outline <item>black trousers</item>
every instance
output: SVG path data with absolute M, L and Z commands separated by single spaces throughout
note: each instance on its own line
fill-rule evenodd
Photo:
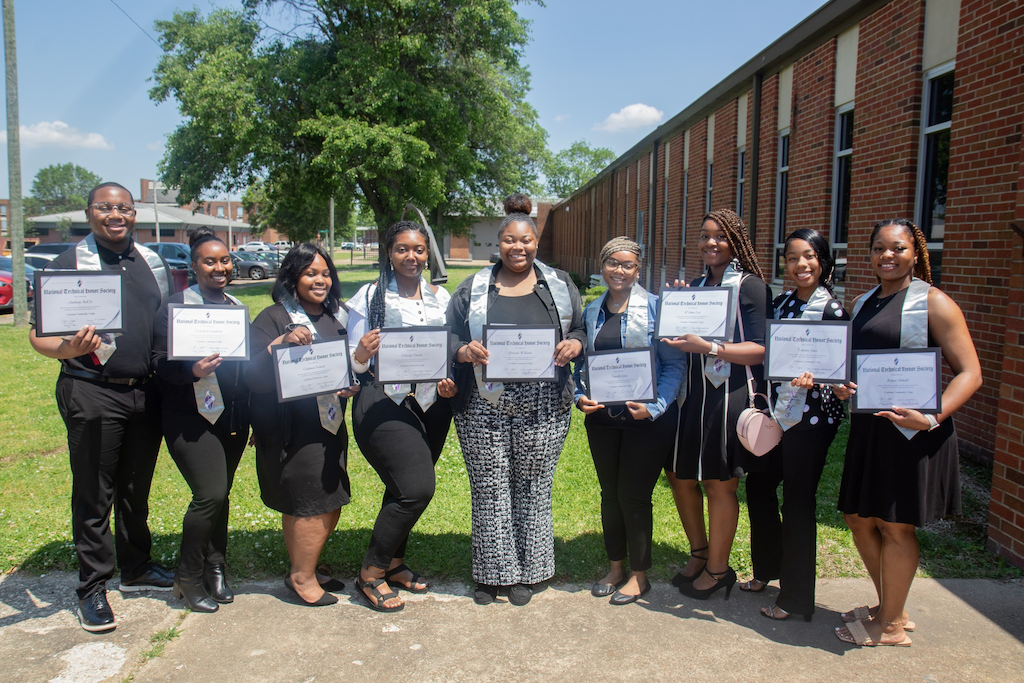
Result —
M 661 471 L 669 464 L 674 444 L 679 409 L 673 401 L 656 421 L 637 421 L 622 407 L 620 417 L 614 418 L 605 413 L 596 413 L 586 416 L 585 423 L 591 452 L 601 489 L 601 511 L 605 545 L 609 561 L 622 561 L 628 554 L 631 570 L 646 571 L 652 566 L 653 510 L 652 495 Z
M 385 486 L 381 509 L 375 522 L 368 549 L 363 562 L 364 569 L 370 566 L 387 569 L 392 559 L 405 557 L 408 536 L 435 493 L 434 466 L 443 448 L 452 419 L 452 411 L 448 399 L 439 398 L 425 413 L 413 397 L 409 397 L 397 406 L 378 385 L 364 383 L 363 388 L 355 397 L 352 416 L 354 437 L 363 455 L 378 474 Z
M 150 560 L 151 538 L 147 523 L 149 494 L 160 442 L 160 395 L 155 381 L 133 387 L 97 383 L 60 375 L 56 387 L 56 403 L 67 428 L 72 477 L 72 532 L 79 564 L 78 598 L 83 599 L 104 588 L 105 581 L 113 576 L 116 562 L 123 580 L 131 580 L 146 572 Z M 114 537 L 110 529 L 110 515 L 114 512 Z
M 184 515 L 178 573 L 185 578 L 198 578 L 203 570 L 204 561 L 211 565 L 225 564 L 228 531 L 229 495 L 235 473 L 248 440 L 248 423 L 236 428 L 236 433 L 232 435 L 229 416 L 225 414 L 213 426 L 197 412 L 164 411 L 163 416 L 163 429 L 169 452 L 191 490 L 193 497 Z
M 813 614 L 816 576 L 816 493 L 828 451 L 838 428 L 838 421 L 833 425 L 825 424 L 811 429 L 796 431 L 792 429 L 786 431 L 779 446 L 765 456 L 769 461 L 767 471 L 751 473 L 745 479 L 751 535 L 751 552 L 754 577 L 762 581 L 779 578 L 781 588 L 775 604 L 788 612 L 803 615 Z M 777 490 L 780 481 L 783 485 L 782 515 L 780 520 Z

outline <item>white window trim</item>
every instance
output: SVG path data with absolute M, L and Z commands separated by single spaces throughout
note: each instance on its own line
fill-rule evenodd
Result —
M 841 128 L 840 123 L 843 115 L 855 110 L 855 102 L 850 102 L 836 108 L 833 148 L 834 152 L 831 221 L 829 242 L 831 248 L 846 248 L 847 242 L 838 242 L 838 217 L 839 204 L 837 199 L 839 192 L 839 163 L 841 158 L 853 155 L 853 147 L 847 150 L 840 150 L 841 139 Z
M 785 235 L 781 235 L 783 241 L 779 241 L 779 230 L 782 217 L 782 185 L 781 178 L 783 173 L 789 174 L 789 163 L 784 168 L 781 164 L 782 160 L 782 138 L 790 138 L 790 127 L 778 131 L 777 137 L 778 145 L 778 161 L 776 171 L 776 190 L 775 221 L 773 227 L 774 239 L 773 258 L 771 266 L 772 281 L 778 283 L 784 280 L 776 276 L 778 251 L 784 248 L 785 241 Z
M 923 201 L 925 175 L 924 170 L 927 154 L 927 136 L 951 128 L 952 120 L 926 127 L 925 122 L 930 104 L 931 92 L 929 85 L 930 81 L 955 70 L 955 59 L 926 71 L 923 75 L 923 91 L 921 115 L 921 131 L 919 141 L 919 155 L 917 167 L 917 178 L 915 196 L 915 222 L 919 225 L 923 224 Z M 943 242 L 927 242 L 928 250 L 941 250 Z
M 737 155 L 737 177 L 736 200 L 737 214 L 743 217 L 743 210 L 747 207 L 744 203 L 743 196 L 746 186 L 745 172 L 746 170 L 746 146 L 738 148 Z
M 712 204 L 713 182 L 713 168 L 714 162 L 710 160 L 706 162 L 706 174 L 705 197 L 705 204 L 706 208 L 705 213 L 710 213 L 713 209 Z

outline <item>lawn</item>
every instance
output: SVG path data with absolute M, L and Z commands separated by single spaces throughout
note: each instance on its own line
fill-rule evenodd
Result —
M 52 396 L 59 363 L 32 352 L 25 332 L 4 324 L 0 329 L 0 362 L 7 370 L 1 390 L 7 427 L 0 441 L 0 571 L 24 570 L 42 573 L 76 568 L 70 530 L 69 509 L 70 478 L 64 429 Z M 553 507 L 555 526 L 557 580 L 588 583 L 603 574 L 605 561 L 599 512 L 599 493 L 580 413 L 574 410 L 572 424 L 556 474 Z M 412 534 L 408 555 L 410 563 L 426 576 L 470 582 L 471 578 L 470 508 L 468 483 L 454 426 L 437 467 L 437 494 Z M 964 464 L 964 516 L 919 530 L 922 552 L 920 575 L 951 578 L 1022 576 L 1021 572 L 984 550 L 990 470 L 971 464 Z M 234 576 L 256 578 L 282 575 L 288 565 L 277 514 L 261 505 L 252 448 L 244 454 L 232 493 L 228 563 Z M 343 509 L 340 522 L 324 551 L 324 563 L 343 576 L 354 576 L 365 550 L 384 487 L 351 441 L 349 462 L 354 502 Z M 863 572 L 849 532 L 835 508 L 846 438 L 845 426 L 833 445 L 819 491 L 819 575 L 829 577 L 854 576 Z M 154 559 L 170 566 L 176 562 L 182 516 L 191 495 L 165 449 L 161 450 L 152 489 L 150 523 L 154 536 Z M 686 559 L 688 548 L 673 505 L 670 491 L 663 477 L 655 491 L 654 578 L 668 579 Z M 740 487 L 740 525 L 730 563 L 742 576 L 751 573 L 744 487 Z M 345 298 L 377 276 L 373 266 L 342 266 L 339 270 Z M 254 315 L 270 304 L 268 283 L 233 289 Z M 455 267 L 449 269 L 449 290 L 476 269 Z

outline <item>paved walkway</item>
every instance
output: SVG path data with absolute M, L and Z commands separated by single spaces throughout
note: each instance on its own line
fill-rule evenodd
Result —
M 108 596 L 121 624 L 112 633 L 97 635 L 80 630 L 73 614 L 75 576 L 61 573 L 41 577 L 15 574 L 0 580 L 0 680 L 11 683 L 48 681 L 86 683 L 105 681 L 243 682 L 248 681 L 638 681 L 883 681 L 890 683 L 961 681 L 1024 681 L 1024 581 L 916 580 L 912 593 L 912 618 L 918 623 L 912 648 L 851 648 L 832 635 L 840 611 L 868 601 L 873 592 L 867 579 L 820 580 L 814 622 L 772 622 L 757 613 L 776 591 L 756 596 L 735 590 L 727 603 L 720 593 L 707 602 L 684 599 L 668 584 L 657 584 L 645 603 L 614 608 L 575 585 L 554 586 L 520 609 L 503 601 L 482 608 L 473 604 L 464 585 L 448 585 L 422 596 L 407 596 L 407 608 L 398 614 L 380 614 L 367 609 L 349 588 L 336 606 L 312 608 L 296 605 L 280 581 L 240 584 L 236 601 L 212 615 L 188 613 L 167 592 L 125 596 L 112 589 Z M 181 635 L 167 643 L 159 656 L 147 656 L 154 635 L 176 626 Z

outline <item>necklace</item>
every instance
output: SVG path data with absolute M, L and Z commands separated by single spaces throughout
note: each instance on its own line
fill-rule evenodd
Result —
M 401 296 L 405 298 L 413 298 L 418 294 L 420 286 L 420 282 L 417 282 L 416 287 L 410 292 L 404 291 L 401 285 L 396 282 L 396 285 L 398 289 Z
M 612 301 L 611 296 L 607 299 L 609 310 L 611 310 L 616 314 L 620 313 L 627 307 L 629 299 L 625 299 L 622 303 L 616 303 Z
M 875 307 L 879 308 L 883 306 L 889 302 L 898 292 L 885 297 L 876 297 Z

